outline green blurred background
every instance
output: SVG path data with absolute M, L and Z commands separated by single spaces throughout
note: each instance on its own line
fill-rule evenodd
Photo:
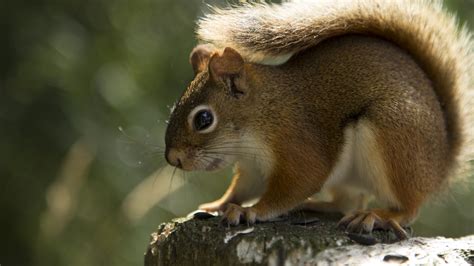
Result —
M 0 226 L 1 230 L 0 265 L 141 265 L 150 234 L 160 223 L 190 212 L 200 203 L 215 199 L 222 194 L 230 179 L 229 170 L 217 174 L 176 172 L 174 176 L 169 168 L 161 169 L 165 164 L 162 154 L 164 128 L 170 107 L 193 77 L 192 70 L 188 63 L 188 54 L 196 43 L 193 32 L 195 19 L 207 10 L 206 4 L 224 4 L 218 1 L 162 0 L 71 0 L 67 1 L 51 0 L 0 1 L 0 168 Z M 425 206 L 415 227 L 415 234 L 458 236 L 474 233 L 474 192 L 449 194 L 443 201 Z M 474 24 L 474 5 L 473 1 L 446 1 L 447 6 L 472 28 Z

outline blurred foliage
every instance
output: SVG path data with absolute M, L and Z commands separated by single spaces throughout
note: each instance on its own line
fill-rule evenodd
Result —
M 195 43 L 193 31 L 194 21 L 206 7 L 204 2 L 184 0 L 68 0 L 19 0 L 0 2 L 0 26 L 2 39 L 0 43 L 0 200 L 2 237 L 0 259 L 1 265 L 140 265 L 150 232 L 160 223 L 193 210 L 200 203 L 218 198 L 229 181 L 229 171 L 215 174 L 173 172 L 168 169 L 154 172 L 165 164 L 162 154 L 164 128 L 170 105 L 176 100 L 192 78 L 191 68 L 188 64 L 188 55 Z M 452 195 L 442 203 L 426 205 L 415 227 L 417 234 L 456 236 L 474 233 L 474 194 L 470 192 Z M 454 0 L 446 4 L 471 26 L 474 25 L 474 3 L 470 1 Z M 206 1 L 211 4 L 219 1 Z

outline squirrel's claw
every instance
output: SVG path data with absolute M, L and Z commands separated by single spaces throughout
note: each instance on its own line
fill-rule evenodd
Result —
M 408 233 L 402 228 L 398 222 L 391 218 L 383 218 L 375 213 L 374 211 L 358 211 L 345 216 L 338 222 L 338 227 L 346 229 L 348 232 L 357 233 L 366 232 L 364 233 L 369 233 L 373 231 L 373 229 L 377 229 L 392 230 L 400 241 L 408 238 Z
M 255 210 L 251 207 L 242 207 L 238 205 L 230 203 L 229 203 L 224 213 L 222 218 L 222 222 L 229 225 L 237 225 L 245 221 L 248 224 L 253 224 L 256 222 L 257 218 L 257 214 Z

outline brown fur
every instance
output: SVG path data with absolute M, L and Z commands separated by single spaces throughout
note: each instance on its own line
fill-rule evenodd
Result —
M 261 172 L 251 174 L 238 168 L 232 184 L 222 199 L 203 208 L 209 210 L 223 210 L 227 207 L 225 218 L 232 224 L 239 223 L 241 214 L 249 220 L 267 220 L 293 209 L 324 187 L 328 178 L 338 165 L 346 141 L 345 132 L 348 128 L 363 124 L 371 146 L 381 157 L 382 165 L 375 165 L 384 174 L 366 187 L 372 186 L 377 200 L 386 204 L 384 209 L 356 212 L 345 217 L 340 223 L 353 231 L 360 228 L 370 231 L 374 227 L 391 228 L 401 237 L 406 236 L 399 224 L 406 225 L 414 219 L 421 204 L 431 195 L 441 188 L 455 170 L 470 137 L 466 133 L 472 120 L 465 118 L 464 108 L 469 106 L 472 81 L 472 46 L 470 36 L 464 31 L 458 33 L 453 19 L 443 13 L 438 4 L 429 5 L 426 1 L 375 2 L 367 1 L 335 2 L 333 6 L 323 1 L 314 14 L 304 4 L 286 3 L 283 7 L 260 5 L 220 11 L 200 21 L 199 37 L 221 49 L 228 46 L 236 49 L 215 50 L 207 56 L 190 56 L 200 60 L 190 60 L 198 73 L 196 79 L 182 96 L 171 116 L 166 136 L 167 150 L 187 151 L 181 159 L 186 170 L 202 169 L 219 158 L 229 163 L 236 161 L 244 165 L 254 165 Z M 187 122 L 189 114 L 195 107 L 203 104 L 211 106 L 219 120 L 214 131 L 204 134 L 194 132 Z M 265 189 L 258 203 L 249 209 L 227 203 L 241 203 L 247 199 L 239 198 L 237 187 L 243 187 L 243 180 L 255 179 L 262 175 Z M 348 207 L 341 202 L 365 199 L 364 195 L 345 193 L 335 188 L 333 203 L 305 204 L 318 209 L 336 206 L 341 210 Z M 266 66 L 258 63 L 273 58 L 284 58 L 286 53 L 292 55 L 290 60 L 278 66 Z
M 449 152 L 447 133 L 440 105 L 431 87 L 431 83 L 417 64 L 403 51 L 389 43 L 372 38 L 359 36 L 349 36 L 332 39 L 294 58 L 277 69 L 257 67 L 262 73 L 256 76 L 276 77 L 267 79 L 267 85 L 259 84 L 258 90 L 264 100 L 266 93 L 285 99 L 285 106 L 277 105 L 270 107 L 268 102 L 258 105 L 270 110 L 261 110 L 264 116 L 270 112 L 279 113 L 278 122 L 286 126 L 277 131 L 272 130 L 274 120 L 259 124 L 257 130 L 275 134 L 270 144 L 277 154 L 277 164 L 282 168 L 274 169 L 280 177 L 270 178 L 267 193 L 263 195 L 261 201 L 269 197 L 272 205 L 284 205 L 283 210 L 290 209 L 320 189 L 333 166 L 343 144 L 342 133 L 346 125 L 356 120 L 367 119 L 373 123 L 377 129 L 377 136 L 388 166 L 388 174 L 392 184 L 392 189 L 400 202 L 400 210 L 409 212 L 412 219 L 425 197 L 440 188 L 447 176 Z M 287 79 L 292 82 L 273 84 L 272 80 L 278 81 Z M 276 85 L 281 92 L 275 92 Z M 279 207 L 272 206 L 273 211 Z
M 244 58 L 252 62 L 263 63 L 282 56 L 291 55 L 313 46 L 330 37 L 353 33 L 361 33 L 380 37 L 392 41 L 410 53 L 423 68 L 433 82 L 435 91 L 443 106 L 452 152 L 450 158 L 453 166 L 457 163 L 461 164 L 455 170 L 468 170 L 463 168 L 469 165 L 464 163 L 474 158 L 474 116 L 472 111 L 474 103 L 474 89 L 473 71 L 474 57 L 472 36 L 465 27 L 459 29 L 454 17 L 449 15 L 442 7 L 442 2 L 438 0 L 407 0 L 385 1 L 351 0 L 343 1 L 323 0 L 313 1 L 304 1 L 286 2 L 281 5 L 248 4 L 233 8 L 223 9 L 214 8 L 214 12 L 203 17 L 198 23 L 198 38 L 205 43 L 211 43 L 218 48 L 232 47 L 241 53 Z

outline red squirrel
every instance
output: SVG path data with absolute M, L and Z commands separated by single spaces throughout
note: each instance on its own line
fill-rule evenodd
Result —
M 190 61 L 196 76 L 184 92 L 171 113 L 166 135 L 166 159 L 172 165 L 185 170 L 216 170 L 233 164 L 235 173 L 230 186 L 220 200 L 201 205 L 200 210 L 221 211 L 226 222 L 233 225 L 266 221 L 295 209 L 337 212 L 344 213 L 340 225 L 349 231 L 370 232 L 375 228 L 392 229 L 401 240 L 408 236 L 403 228 L 414 220 L 421 205 L 445 186 L 450 177 L 458 175 L 472 153 L 472 120 L 474 58 L 472 37 L 466 28 L 459 28 L 454 17 L 444 10 L 441 2 L 420 0 L 374 1 L 366 0 L 340 1 L 323 0 L 286 2 L 282 4 L 247 4 L 226 9 L 216 9 L 198 21 L 197 35 L 201 43 L 191 52 Z M 312 200 L 311 195 L 326 190 L 333 198 L 328 201 Z M 381 207 L 367 210 L 367 203 L 372 196 Z M 253 199 L 259 199 L 255 205 L 244 208 L 242 204 Z

